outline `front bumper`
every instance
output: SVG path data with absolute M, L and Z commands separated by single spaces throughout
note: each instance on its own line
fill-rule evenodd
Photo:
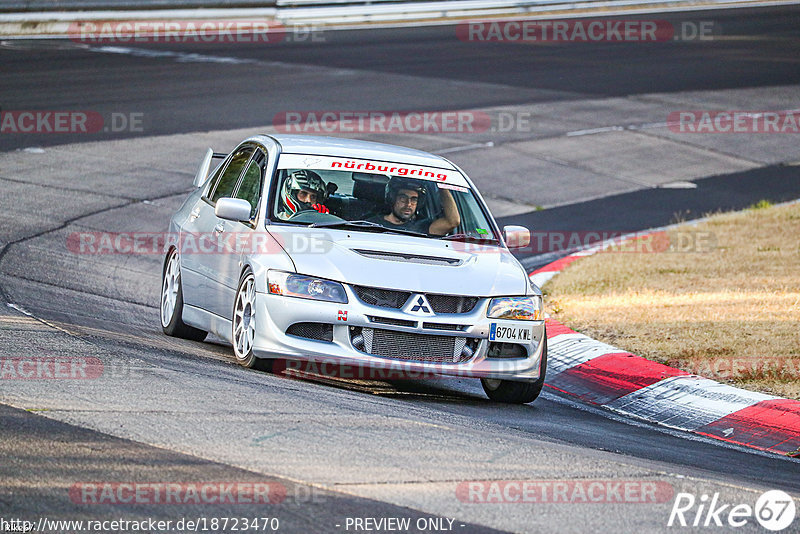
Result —
M 383 369 L 399 370 L 410 375 L 428 375 L 490 378 L 519 381 L 534 381 L 539 378 L 545 334 L 544 321 L 517 321 L 486 318 L 487 299 L 481 299 L 469 313 L 441 314 L 425 317 L 416 316 L 401 310 L 369 305 L 359 300 L 347 286 L 349 304 L 341 304 L 262 293 L 256 294 L 256 337 L 254 341 L 254 354 L 259 358 L 309 361 Z M 437 336 L 436 341 L 443 341 L 443 346 L 456 347 L 455 355 L 447 353 L 436 361 L 420 361 L 415 358 L 378 356 L 368 353 L 356 336 L 370 330 L 381 330 L 386 340 L 394 338 L 427 342 L 429 338 L 419 336 Z M 533 326 L 530 342 L 514 342 L 514 357 L 490 357 L 490 348 L 496 349 L 489 340 L 491 322 L 507 326 L 520 325 Z M 298 323 L 311 323 L 330 326 L 329 340 L 318 340 L 286 334 L 287 330 Z M 441 330 L 443 325 L 458 326 L 458 330 Z M 459 355 L 460 346 L 470 347 Z M 449 337 L 456 338 L 448 345 Z M 440 326 L 431 329 L 431 323 Z

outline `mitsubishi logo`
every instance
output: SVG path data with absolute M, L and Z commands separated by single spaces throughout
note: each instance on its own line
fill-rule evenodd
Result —
M 409 304 L 406 305 L 405 309 L 406 313 L 409 313 L 417 315 L 434 315 L 426 298 L 423 294 L 417 294 L 411 298 Z
M 417 301 L 416 305 L 411 308 L 411 312 L 415 312 L 422 311 L 422 313 L 430 313 L 430 310 L 426 305 L 424 298 L 420 296 Z

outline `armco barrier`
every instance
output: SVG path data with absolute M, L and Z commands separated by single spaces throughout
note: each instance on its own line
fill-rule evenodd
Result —
M 274 7 L 276 4 L 275 0 L 3 0 L 0 4 L 0 12 L 56 12 L 60 11 L 129 10 L 164 9 L 220 8 L 263 7 Z
M 566 11 L 596 8 L 622 8 L 630 6 L 695 6 L 700 4 L 710 6 L 733 6 L 737 4 L 759 4 L 796 3 L 797 0 L 775 1 L 753 0 L 441 0 L 419 1 L 374 0 L 129 0 L 4 0 L 0 5 L 0 13 L 11 14 L 50 15 L 50 21 L 55 12 L 97 12 L 107 16 L 109 12 L 163 10 L 220 10 L 275 9 L 278 18 L 282 20 L 302 20 L 311 19 L 321 22 L 346 22 L 416 19 L 443 19 L 529 14 L 553 10 Z

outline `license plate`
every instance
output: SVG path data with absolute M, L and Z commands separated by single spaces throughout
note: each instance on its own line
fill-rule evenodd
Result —
M 524 342 L 530 342 L 532 339 L 532 326 L 503 325 L 495 323 L 491 323 L 490 327 L 489 340 L 503 342 L 503 341 Z

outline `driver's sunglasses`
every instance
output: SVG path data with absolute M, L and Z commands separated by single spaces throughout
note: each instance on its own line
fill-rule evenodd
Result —
M 397 196 L 397 200 L 403 204 L 405 204 L 414 205 L 418 203 L 419 197 L 417 196 L 409 196 L 404 194 L 400 194 Z

